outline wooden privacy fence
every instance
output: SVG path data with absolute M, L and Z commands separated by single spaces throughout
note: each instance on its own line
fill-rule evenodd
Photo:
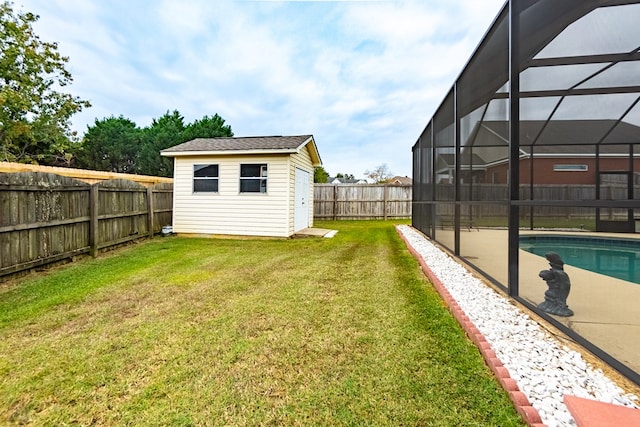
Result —
M 314 184 L 314 219 L 377 219 L 406 218 L 411 217 L 412 185 L 350 184 Z
M 588 208 L 583 206 L 582 201 L 596 200 L 596 185 L 586 185 L 582 184 L 566 185 L 552 184 L 531 186 L 527 184 L 520 186 L 519 199 L 524 201 L 533 200 L 540 201 L 540 206 L 525 208 L 520 208 L 520 216 L 525 218 L 531 215 L 538 217 L 581 217 L 590 218 L 595 217 L 596 208 Z M 468 205 L 460 207 L 463 215 L 471 215 L 475 218 L 490 217 L 502 217 L 507 215 L 508 186 L 503 184 L 475 184 L 471 186 L 461 186 L 461 199 Z M 453 216 L 455 205 L 455 187 L 451 184 L 439 184 L 436 188 L 436 194 L 439 201 L 436 206 L 438 216 Z M 607 184 L 600 187 L 599 200 L 628 200 L 627 186 L 619 184 Z M 544 201 L 557 201 L 576 202 L 574 206 L 544 206 Z M 640 194 L 640 185 L 634 185 L 634 194 Z M 500 202 L 495 204 L 482 204 L 482 202 Z M 471 207 L 474 201 L 481 202 Z
M 172 184 L 161 183 L 149 188 L 131 181 L 121 179 L 109 180 L 91 185 L 75 179 L 49 173 L 37 172 L 0 174 L 0 277 L 87 253 L 95 256 L 99 250 L 144 237 L 151 237 L 172 221 Z

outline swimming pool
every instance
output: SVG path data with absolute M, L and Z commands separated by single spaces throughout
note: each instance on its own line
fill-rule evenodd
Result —
M 565 264 L 640 284 L 640 240 L 632 239 L 597 237 L 534 235 L 527 235 L 519 237 L 520 249 L 543 257 L 548 252 L 557 252 L 561 257 Z

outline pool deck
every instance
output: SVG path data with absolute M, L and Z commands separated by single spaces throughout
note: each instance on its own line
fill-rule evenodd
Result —
M 565 326 L 575 331 L 618 360 L 637 372 L 640 372 L 640 285 L 564 264 L 573 286 L 566 302 L 575 314 L 570 317 L 551 316 Z M 507 282 L 507 230 L 481 229 L 461 230 L 461 255 L 468 258 L 475 265 L 506 286 Z M 545 258 L 520 249 L 519 254 L 520 297 L 535 305 L 543 301 L 547 286 L 538 275 L 539 271 L 548 269 L 549 265 Z M 640 239 L 640 234 L 625 234 L 573 232 L 541 230 L 539 231 L 521 231 L 522 235 L 534 234 L 557 235 L 568 235 L 627 238 Z M 547 323 L 538 316 L 530 312 L 540 323 Z M 563 337 L 563 341 L 576 345 L 567 337 Z M 564 335 L 550 326 L 556 335 Z M 438 230 L 437 233 L 446 233 L 446 230 Z

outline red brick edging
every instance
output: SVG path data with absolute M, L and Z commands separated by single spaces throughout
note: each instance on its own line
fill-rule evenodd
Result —
M 439 279 L 428 266 L 423 258 L 417 251 L 408 241 L 396 225 L 396 230 L 406 245 L 411 254 L 417 259 L 423 271 L 447 305 L 454 316 L 465 331 L 468 337 L 475 343 L 487 364 L 509 396 L 517 411 L 528 425 L 532 427 L 547 427 L 543 423 L 537 410 L 532 407 L 525 394 L 520 391 L 515 380 L 511 378 L 508 371 L 497 357 L 490 345 L 460 307 Z

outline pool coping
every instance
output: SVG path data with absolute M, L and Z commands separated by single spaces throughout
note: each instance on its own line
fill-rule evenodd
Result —
M 640 248 L 640 239 L 627 238 L 621 237 L 602 237 L 590 235 L 558 234 L 552 234 L 542 232 L 544 233 L 533 233 L 521 234 L 519 237 L 519 243 L 523 243 L 523 241 L 532 240 L 545 240 L 553 242 L 560 242 L 573 243 L 570 241 L 578 241 L 582 242 L 587 241 L 591 243 L 597 242 L 603 246 L 607 247 L 613 244 L 621 244 L 621 246 L 627 246 L 636 248 Z

